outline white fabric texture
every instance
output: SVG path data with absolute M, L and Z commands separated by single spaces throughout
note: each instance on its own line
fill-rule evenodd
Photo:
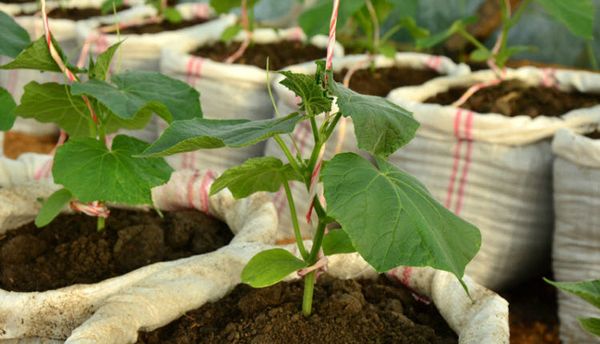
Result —
M 543 266 L 549 259 L 553 222 L 551 173 L 552 169 L 552 156 L 550 140 L 558 128 L 570 128 L 578 132 L 589 130 L 600 118 L 600 106 L 572 111 L 558 118 L 541 116 L 533 119 L 527 116 L 508 117 L 498 114 L 481 114 L 455 107 L 420 103 L 427 98 L 454 86 L 468 86 L 494 78 L 492 71 L 483 71 L 460 77 L 435 79 L 419 87 L 401 88 L 390 93 L 390 99 L 412 112 L 421 125 L 414 140 L 390 157 L 390 161 L 415 176 L 424 183 L 436 199 L 460 216 L 479 227 L 482 233 L 482 248 L 466 272 L 485 287 L 497 290 L 513 285 Z M 530 85 L 540 85 L 584 92 L 597 92 L 600 87 L 600 76 L 591 73 L 529 68 L 507 71 L 506 79 L 518 79 Z
M 561 129 L 556 134 L 552 143 L 552 149 L 556 156 L 553 173 L 554 196 L 555 228 L 553 246 L 553 266 L 555 279 L 559 281 L 578 281 L 591 280 L 600 278 L 600 214 L 598 210 L 600 206 L 600 141 L 585 137 L 565 129 Z M 560 339 L 566 344 L 585 344 L 600 343 L 600 339 L 589 334 L 580 327 L 577 318 L 582 317 L 599 317 L 600 311 L 588 303 L 573 295 L 559 292 Z
M 136 341 L 138 331 L 157 328 L 206 302 L 220 298 L 240 282 L 241 270 L 249 258 L 274 240 L 277 223 L 275 211 L 266 194 L 257 194 L 242 200 L 235 200 L 227 189 L 209 198 L 208 189 L 215 176 L 211 172 L 187 171 L 176 171 L 168 184 L 153 189 L 153 198 L 157 207 L 164 210 L 191 208 L 210 213 L 228 224 L 235 236 L 229 245 L 211 253 L 167 262 L 152 264 L 123 275 L 93 284 L 71 286 L 51 291 L 27 293 L 0 291 L 0 339 L 37 337 L 59 339 L 68 339 L 66 343 L 128 343 Z M 40 207 L 37 197 L 46 197 L 58 187 L 47 182 L 0 189 L 0 233 L 32 221 Z
M 273 118 L 273 106 L 267 91 L 267 72 L 261 68 L 249 65 L 223 63 L 191 55 L 189 52 L 201 46 L 207 45 L 219 40 L 220 34 L 207 32 L 192 39 L 180 42 L 177 49 L 163 49 L 160 70 L 167 75 L 187 82 L 200 92 L 204 117 L 214 119 L 245 119 L 256 120 Z M 252 157 L 261 156 L 264 151 L 264 142 L 249 147 L 232 149 L 224 148 L 179 154 L 171 157 L 167 157 L 167 161 L 176 169 L 187 168 L 209 168 L 220 171 L 239 164 Z M 253 42 L 258 44 L 278 42 L 284 40 L 307 40 L 300 28 L 278 30 L 272 29 L 256 29 L 253 34 Z M 327 36 L 315 36 L 308 43 L 325 49 L 327 44 Z M 334 54 L 341 57 L 344 53 L 342 46 L 336 43 Z M 246 33 L 242 32 L 233 40 L 240 41 L 244 39 Z M 167 124 L 159 120 L 159 129 L 162 133 Z
M 379 55 L 373 62 L 376 67 L 383 68 L 393 66 L 412 67 L 416 69 L 433 69 L 443 75 L 464 75 L 470 72 L 469 67 L 463 64 L 456 64 L 446 57 L 416 53 L 397 53 L 393 60 Z M 358 152 L 353 124 L 350 118 L 342 118 L 331 137 L 324 154 L 324 159 L 331 159 L 335 154 L 337 149 L 342 152 L 349 151 Z M 277 105 L 280 113 L 283 116 L 298 110 L 298 99 L 295 94 L 279 83 L 284 77 L 279 75 L 271 82 L 278 99 Z M 303 184 L 298 182 L 292 182 L 291 186 L 299 216 L 303 235 L 310 237 L 312 233 L 312 227 L 304 220 L 304 216 L 308 210 L 309 204 L 309 194 Z M 280 230 L 277 234 L 282 237 L 293 237 L 292 224 L 284 190 L 281 190 L 274 195 L 274 202 L 277 208 L 280 221 Z M 308 156 L 314 147 L 313 140 L 309 123 L 305 122 L 299 125 L 293 133 L 294 138 L 298 143 L 299 148 L 304 156 Z M 368 59 L 366 55 L 351 55 L 334 59 L 332 64 L 335 71 L 340 71 L 345 68 L 349 69 L 357 65 L 363 65 L 363 69 L 370 66 L 364 62 Z M 285 156 L 275 141 L 271 139 L 267 143 L 265 156 L 274 156 L 282 160 L 287 161 Z M 297 73 L 312 74 L 316 69 L 315 63 L 311 62 L 292 66 L 288 69 Z M 288 147 L 293 147 L 291 140 L 287 135 L 281 135 Z M 334 103 L 333 113 L 337 112 L 337 107 Z

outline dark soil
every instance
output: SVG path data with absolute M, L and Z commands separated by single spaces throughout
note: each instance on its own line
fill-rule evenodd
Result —
M 279 70 L 285 67 L 296 64 L 319 59 L 325 58 L 326 54 L 326 50 L 315 46 L 298 41 L 282 41 L 282 42 L 263 44 L 252 44 L 247 48 L 242 57 L 235 61 L 235 64 L 252 65 L 266 70 L 266 64 L 267 56 L 269 59 L 269 70 Z M 233 42 L 229 43 L 217 42 L 209 46 L 201 47 L 191 53 L 194 55 L 210 59 L 216 61 L 223 62 L 230 56 L 237 51 L 241 44 L 240 42 Z
M 538 116 L 546 116 L 557 117 L 575 109 L 590 107 L 600 104 L 600 94 L 589 94 L 577 92 L 565 92 L 554 88 L 534 86 L 528 86 L 517 80 L 507 80 L 498 85 L 481 89 L 468 99 L 461 107 L 481 113 L 499 113 L 511 117 L 519 115 L 526 115 L 534 118 Z M 467 89 L 463 87 L 457 87 L 429 98 L 424 102 L 445 105 L 451 104 L 462 96 Z
M 48 17 L 54 19 L 69 19 L 77 21 L 91 18 L 104 15 L 99 8 L 64 8 L 58 7 L 48 12 Z M 121 6 L 117 8 L 117 12 L 122 11 L 129 8 L 129 6 Z
M 168 31 L 173 31 L 205 23 L 213 19 L 199 18 L 193 18 L 195 19 L 186 20 L 176 23 L 172 23 L 165 20 L 159 23 L 151 23 L 140 25 L 127 27 L 120 30 L 120 34 L 135 34 L 158 33 Z
M 585 135 L 587 137 L 593 139 L 600 139 L 600 131 L 597 130 L 595 131 Z
M 319 280 L 316 287 L 313 313 L 308 319 L 301 315 L 302 282 L 278 284 L 265 289 L 253 289 L 246 285 L 237 286 L 230 295 L 215 303 L 208 304 L 183 316 L 164 327 L 148 333 L 140 333 L 139 343 L 150 344 L 233 343 L 283 343 L 287 344 L 314 343 L 324 344 L 377 343 L 408 343 L 412 344 L 427 343 L 457 343 L 457 337 L 432 305 L 427 305 L 415 300 L 410 291 L 381 277 L 374 281 L 335 280 L 326 278 Z
M 361 69 L 356 71 L 351 77 L 349 87 L 353 90 L 361 94 L 374 95 L 384 97 L 392 90 L 399 87 L 406 86 L 420 85 L 432 79 L 440 76 L 439 72 L 429 69 L 416 69 L 410 68 L 393 66 L 395 67 L 372 69 Z M 349 69 L 344 68 L 343 70 L 334 74 L 334 79 L 339 82 L 342 82 Z
M 20 4 L 24 3 L 33 2 L 30 0 L 2 0 L 0 3 L 13 4 Z
M 22 153 L 36 153 L 47 154 L 51 152 L 59 139 L 56 135 L 45 135 L 43 136 L 33 135 L 17 132 L 7 131 L 9 132 L 5 132 L 3 146 L 5 156 L 12 159 L 17 159 Z
M 6 233 L 0 240 L 0 288 L 8 290 L 25 292 L 50 290 L 76 284 L 94 283 L 129 272 L 138 268 L 155 262 L 172 260 L 212 251 L 227 244 L 232 239 L 232 234 L 225 224 L 209 216 L 197 211 L 166 212 L 163 220 L 154 212 L 112 209 L 103 232 L 96 231 L 96 219 L 82 214 L 60 216 L 48 226 L 40 229 L 32 223 Z

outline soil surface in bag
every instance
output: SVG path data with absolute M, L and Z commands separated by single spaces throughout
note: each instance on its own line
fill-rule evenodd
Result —
M 595 131 L 585 135 L 587 137 L 593 139 L 600 139 L 600 131 L 597 130 Z
M 105 15 L 109 15 L 113 13 L 112 9 L 109 13 L 104 13 L 98 8 L 66 8 L 58 7 L 48 12 L 48 17 L 54 19 L 69 19 L 77 21 Z M 131 8 L 128 6 L 119 6 L 115 9 L 119 12 Z
M 58 136 L 54 135 L 48 135 L 40 136 L 17 132 L 10 131 L 5 132 L 3 145 L 4 155 L 11 159 L 17 159 L 22 153 L 34 153 L 49 154 L 54 148 L 58 140 Z
M 301 312 L 303 282 L 285 283 L 262 289 L 254 289 L 242 283 L 227 296 L 215 303 L 210 303 L 185 315 L 162 328 L 146 333 L 140 333 L 139 343 L 147 344 L 238 343 L 254 343 L 293 344 L 316 343 L 322 344 L 381 343 L 417 344 L 426 343 L 457 343 L 457 337 L 432 305 L 427 305 L 415 299 L 410 291 L 382 277 L 376 280 L 338 280 L 325 277 L 318 279 L 315 290 L 312 315 L 306 319 Z
M 326 50 L 300 41 L 289 40 L 265 44 L 254 43 L 249 45 L 244 53 L 239 59 L 233 63 L 237 64 L 250 65 L 266 69 L 267 56 L 269 59 L 269 70 L 279 70 L 288 66 L 318 59 L 324 59 L 326 55 Z M 201 47 L 192 52 L 191 54 L 220 62 L 223 62 L 237 51 L 242 42 L 232 42 L 228 43 L 222 42 L 216 42 L 211 45 Z
M 166 20 L 159 23 L 150 23 L 139 25 L 135 25 L 124 28 L 120 30 L 120 34 L 150 34 L 163 32 L 168 31 L 173 31 L 205 23 L 213 19 L 211 18 L 193 18 L 195 19 L 186 20 L 176 23 L 172 23 Z
M 361 94 L 372 95 L 383 97 L 387 96 L 389 92 L 398 87 L 420 85 L 434 78 L 441 76 L 441 74 L 431 69 L 417 69 L 409 67 L 403 67 L 393 66 L 393 67 L 370 69 L 372 68 L 360 69 L 353 73 L 350 79 L 349 88 Z M 334 73 L 334 79 L 341 83 L 348 72 L 348 68 L 344 68 L 340 72 Z
M 164 220 L 154 211 L 139 211 L 116 209 L 111 209 L 110 217 L 106 221 L 106 229 L 99 233 L 96 228 L 96 219 L 82 214 L 68 215 L 61 215 L 45 228 L 38 228 L 32 223 L 6 233 L 0 240 L 0 288 L 11 291 L 29 292 L 50 290 L 80 283 L 86 284 L 99 282 L 156 262 L 172 260 L 213 251 L 229 243 L 233 235 L 224 223 L 198 211 L 190 210 L 164 213 Z
M 497 113 L 511 117 L 521 115 L 526 115 L 532 117 L 545 116 L 558 117 L 572 110 L 594 106 L 600 104 L 600 94 L 573 92 L 566 92 L 551 87 L 529 86 L 518 80 L 508 80 L 502 82 L 498 85 L 481 89 L 468 99 L 461 107 L 481 113 Z M 469 89 L 465 87 L 456 87 L 427 99 L 424 103 L 432 103 L 444 105 L 449 105 L 460 98 Z

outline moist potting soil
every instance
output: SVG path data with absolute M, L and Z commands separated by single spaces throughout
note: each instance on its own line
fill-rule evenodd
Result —
M 120 30 L 120 34 L 148 34 L 179 30 L 189 27 L 202 24 L 212 20 L 212 18 L 192 18 L 194 19 L 184 20 L 180 22 L 174 23 L 164 20 L 159 23 L 149 23 L 137 25 L 126 27 Z

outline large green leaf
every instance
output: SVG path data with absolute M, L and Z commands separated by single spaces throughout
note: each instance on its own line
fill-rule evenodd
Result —
M 70 94 L 68 85 L 53 83 L 47 83 L 41 84 L 33 81 L 25 86 L 24 93 L 21 99 L 21 103 L 16 107 L 15 112 L 18 116 L 26 118 L 32 118 L 44 123 L 55 123 L 72 137 L 91 137 L 95 136 L 95 127 L 88 109 L 82 98 Z
M 296 125 L 302 118 L 297 112 L 281 118 L 254 121 L 244 120 L 224 120 L 196 119 L 173 122 L 163 133 L 143 154 L 149 156 L 164 156 L 201 149 L 228 147 L 242 147 L 252 145 L 278 134 L 291 133 Z
M 363 258 L 380 273 L 400 265 L 415 266 L 427 266 L 451 272 L 460 278 L 464 273 L 465 266 L 475 255 L 480 247 L 481 237 L 477 228 L 456 216 L 432 198 L 424 186 L 413 177 L 398 169 L 382 159 L 378 159 L 379 169 L 363 158 L 353 153 L 342 153 L 324 165 L 321 175 L 324 186 L 328 215 L 338 221 L 351 240 L 353 245 Z
M 337 97 L 337 104 L 344 117 L 350 116 L 353 121 L 358 147 L 375 155 L 386 157 L 393 153 L 399 148 L 409 142 L 414 136 L 420 124 L 413 118 L 411 113 L 383 98 L 374 96 L 360 94 L 353 91 L 336 82 L 328 82 L 331 93 Z
M 303 12 L 298 19 L 298 23 L 307 36 L 311 37 L 320 34 L 328 34 L 330 19 L 334 1 L 330 0 L 317 1 L 316 4 Z M 342 28 L 351 17 L 364 6 L 364 0 L 345 0 L 340 2 L 337 21 L 337 27 Z
M 579 322 L 581 327 L 588 332 L 596 336 L 600 336 L 600 318 L 579 318 L 578 320 Z
M 44 203 L 37 216 L 35 220 L 35 225 L 38 227 L 44 227 L 60 214 L 61 210 L 69 203 L 73 196 L 69 190 L 65 189 L 60 189 L 52 194 Z
M 593 39 L 593 30 L 595 11 L 595 7 L 592 0 L 537 0 L 544 8 L 549 13 L 555 18 L 562 23 L 574 34 L 587 39 Z
M 314 76 L 294 73 L 287 71 L 279 72 L 284 75 L 286 78 L 279 83 L 283 85 L 293 92 L 302 99 L 300 106 L 300 110 L 305 110 L 308 114 L 315 115 L 325 112 L 329 112 L 331 109 L 332 100 L 326 96 L 325 90 L 317 83 Z
M 33 42 L 18 54 L 13 61 L 1 66 L 0 69 L 29 69 L 54 72 L 62 72 L 50 54 L 46 43 L 45 36 L 41 36 L 40 38 Z M 53 40 L 55 46 L 63 61 L 68 61 L 58 44 Z M 67 65 L 70 70 L 75 73 L 80 72 L 80 70 L 68 64 Z
M 111 79 L 112 84 L 99 80 L 90 80 L 84 83 L 77 83 L 72 86 L 72 94 L 77 95 L 87 95 L 95 98 L 112 112 L 123 119 L 132 119 L 141 111 L 152 110 L 168 122 L 202 117 L 202 113 L 199 98 L 199 94 L 194 88 L 183 82 L 155 72 L 139 71 L 131 71 L 115 75 Z
M 236 199 L 244 198 L 256 192 L 264 191 L 271 192 L 275 192 L 279 190 L 285 181 L 292 180 L 298 180 L 301 178 L 291 166 L 274 157 L 260 157 L 249 159 L 240 165 L 227 170 L 215 180 L 211 187 L 211 195 L 216 193 L 225 188 L 228 188 Z
M 15 112 L 16 104 L 10 93 L 6 90 L 0 87 L 0 131 L 6 131 L 12 128 L 15 120 L 16 116 Z
M 0 32 L 2 33 L 0 36 L 0 55 L 2 55 L 14 58 L 31 43 L 28 33 L 19 25 L 15 21 L 12 17 L 1 11 L 0 12 Z
M 260 252 L 251 259 L 242 271 L 242 282 L 250 285 L 255 288 L 267 287 L 277 283 L 292 273 L 307 266 L 306 263 L 289 252 L 283 249 L 278 248 Z
M 549 283 L 558 288 L 564 291 L 575 295 L 579 297 L 598 308 L 600 308 L 600 280 L 596 280 L 577 282 L 555 282 L 545 279 Z
M 75 198 L 83 202 L 102 201 L 133 205 L 144 204 L 152 204 L 151 193 L 151 188 L 166 183 L 170 176 L 172 170 L 163 159 L 151 158 L 134 158 L 147 147 L 146 143 L 131 137 L 120 135 L 113 140 L 112 150 L 108 150 L 102 142 L 89 138 L 71 139 L 57 150 L 53 167 L 53 176 L 56 183 L 61 184 L 73 194 Z
M 96 61 L 90 69 L 89 73 L 89 77 L 93 79 L 105 80 L 111 64 L 113 57 L 115 53 L 118 49 L 122 41 L 116 43 L 111 46 L 105 51 L 99 55 Z

